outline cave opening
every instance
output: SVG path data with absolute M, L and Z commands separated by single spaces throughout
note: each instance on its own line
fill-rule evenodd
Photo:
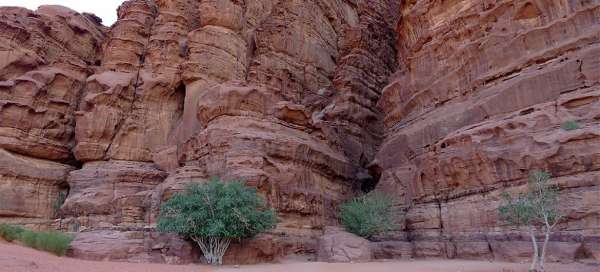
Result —
M 359 176 L 361 183 L 361 191 L 366 194 L 374 190 L 377 186 L 379 182 L 381 177 L 382 169 L 379 165 L 375 164 L 371 164 L 373 165 L 368 166 L 367 171 L 368 169 L 368 174 L 364 174 Z

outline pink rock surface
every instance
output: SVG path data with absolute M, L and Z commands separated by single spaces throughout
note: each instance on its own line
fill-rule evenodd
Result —
M 593 19 L 600 9 L 598 2 L 577 1 L 566 4 L 552 1 L 434 1 L 405 1 L 401 8 L 403 16 L 398 28 L 398 50 L 399 68 L 378 101 L 385 115 L 386 136 L 373 164 L 382 172 L 378 190 L 395 191 L 401 205 L 407 209 L 406 230 L 418 256 L 469 258 L 492 258 L 515 261 L 526 259 L 532 250 L 524 231 L 514 230 L 500 222 L 496 210 L 500 202 L 499 194 L 503 191 L 516 192 L 523 191 L 530 170 L 543 169 L 550 172 L 561 189 L 561 206 L 567 218 L 558 227 L 559 233 L 554 235 L 549 253 L 556 260 L 569 261 L 591 257 L 584 249 L 585 241 L 595 245 L 598 234 L 600 187 L 598 176 L 599 161 L 597 155 L 599 146 L 598 107 L 600 56 L 599 38 L 600 26 Z M 568 131 L 560 127 L 569 120 L 579 124 L 579 129 Z M 516 235 L 496 235 L 513 231 Z
M 372 260 L 373 254 L 369 240 L 347 232 L 342 229 L 328 227 L 324 229 L 324 234 L 319 238 L 318 245 L 318 261 L 325 262 L 334 262 L 338 263 L 351 262 L 368 262 Z
M 118 20 L 111 28 L 103 27 L 93 15 L 81 14 L 60 6 L 44 6 L 35 11 L 12 7 L 0 8 L 0 163 L 0 222 L 20 223 L 37 229 L 52 228 L 81 232 L 71 254 L 83 258 L 182 263 L 191 261 L 193 245 L 183 240 L 170 240 L 161 248 L 163 238 L 154 232 L 160 205 L 191 182 L 205 182 L 210 176 L 242 180 L 255 187 L 278 212 L 278 228 L 258 238 L 233 246 L 227 257 L 234 263 L 253 263 L 276 260 L 288 254 L 315 254 L 324 226 L 338 224 L 337 204 L 372 188 L 397 195 L 398 207 L 408 212 L 393 235 L 378 238 L 370 247 L 375 258 L 433 257 L 521 261 L 529 254 L 525 232 L 500 223 L 496 211 L 501 191 L 522 192 L 529 171 L 538 168 L 551 172 L 560 189 L 566 219 L 552 239 L 549 258 L 553 261 L 599 260 L 600 222 L 600 46 L 599 3 L 595 1 L 365 0 L 243 0 L 128 0 L 118 10 Z M 69 192 L 61 211 L 52 208 L 59 192 Z M 566 131 L 561 125 L 574 120 L 580 129 Z

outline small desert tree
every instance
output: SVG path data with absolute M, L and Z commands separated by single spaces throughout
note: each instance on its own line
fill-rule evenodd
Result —
M 379 192 L 372 192 L 368 194 L 354 199 L 341 205 L 340 212 L 340 216 L 342 223 L 346 230 L 362 237 L 367 238 L 392 230 L 395 224 L 396 218 L 396 213 L 393 207 L 393 200 L 391 197 Z
M 244 186 L 241 182 L 233 181 L 226 184 L 217 179 L 213 179 L 206 183 L 192 183 L 187 186 L 184 192 L 175 195 L 161 206 L 158 227 L 159 231 L 176 233 L 190 238 L 198 244 L 209 264 L 222 264 L 222 259 L 232 239 L 240 239 L 254 236 L 275 226 L 276 218 L 274 210 L 267 208 L 262 198 L 257 194 L 256 189 Z
M 513 197 L 505 191 L 502 195 L 503 201 L 502 205 L 498 208 L 501 218 L 511 225 L 520 226 L 527 226 L 532 242 L 534 251 L 530 268 L 530 271 L 544 271 L 544 264 L 547 246 L 549 239 L 554 227 L 558 224 L 561 218 L 558 207 L 559 203 L 559 196 L 558 189 L 550 184 L 550 174 L 542 171 L 535 171 L 529 176 L 528 189 L 526 193 L 522 193 Z M 540 252 L 536 238 L 537 231 L 541 231 L 544 235 L 544 241 Z

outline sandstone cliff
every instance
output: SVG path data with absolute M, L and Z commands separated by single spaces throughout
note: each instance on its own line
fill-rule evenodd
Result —
M 192 261 L 197 253 L 185 240 L 153 231 L 160 204 L 188 182 L 204 180 L 212 176 L 244 179 L 248 185 L 256 186 L 280 215 L 277 230 L 232 248 L 228 259 L 238 262 L 270 261 L 287 254 L 313 252 L 324 226 L 336 224 L 336 205 L 359 192 L 374 189 L 395 193 L 408 215 L 394 236 L 381 237 L 374 250 L 376 257 L 424 257 L 520 259 L 529 255 L 525 235 L 500 224 L 495 211 L 500 191 L 523 189 L 529 169 L 547 168 L 561 187 L 567 221 L 553 240 L 551 254 L 555 260 L 600 259 L 600 158 L 600 1 L 348 0 L 128 0 L 118 10 L 118 21 L 111 27 L 102 26 L 96 17 L 56 6 L 42 6 L 36 12 L 20 8 L 0 7 L 0 221 L 80 232 L 71 254 L 82 258 L 180 263 Z M 567 131 L 560 128 L 565 121 L 576 121 L 581 129 Z M 53 208 L 61 191 L 69 195 L 60 209 Z
M 384 113 L 386 136 L 373 166 L 383 171 L 378 187 L 382 190 L 394 190 L 408 209 L 405 230 L 417 256 L 426 256 L 520 260 L 529 256 L 530 246 L 523 233 L 512 231 L 499 222 L 496 210 L 500 192 L 523 190 L 530 169 L 547 169 L 561 188 L 562 205 L 567 215 L 566 221 L 554 237 L 550 254 L 553 260 L 572 261 L 576 258 L 599 258 L 600 166 L 599 154 L 600 142 L 600 43 L 600 1 L 426 1 L 405 1 L 402 6 L 402 20 L 398 27 L 398 70 L 384 90 L 379 103 Z M 578 122 L 580 129 L 568 131 L 561 128 L 562 124 L 569 121 Z
M 21 8 L 0 7 L 0 159 L 2 163 L 0 167 L 0 215 L 4 221 L 13 218 L 54 218 L 55 212 L 52 208 L 53 201 L 57 199 L 59 192 L 68 190 L 67 177 L 77 164 L 73 159 L 72 150 L 74 143 L 75 115 L 82 91 L 85 87 L 87 77 L 93 73 L 93 66 L 97 61 L 105 35 L 105 27 L 99 25 L 93 16 L 79 14 L 61 7 L 51 6 L 44 6 L 34 12 Z

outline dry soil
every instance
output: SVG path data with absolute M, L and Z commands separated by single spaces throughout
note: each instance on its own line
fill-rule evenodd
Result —
M 479 261 L 435 260 L 415 261 L 398 261 L 367 263 L 337 264 L 297 262 L 288 262 L 280 264 L 270 264 L 234 267 L 230 266 L 217 268 L 199 265 L 170 265 L 88 261 L 56 256 L 14 244 L 5 243 L 0 241 L 0 272 L 7 272 L 193 272 L 303 272 L 516 272 L 527 271 L 527 264 L 502 263 Z M 581 264 L 551 264 L 548 272 L 600 272 L 600 267 Z

